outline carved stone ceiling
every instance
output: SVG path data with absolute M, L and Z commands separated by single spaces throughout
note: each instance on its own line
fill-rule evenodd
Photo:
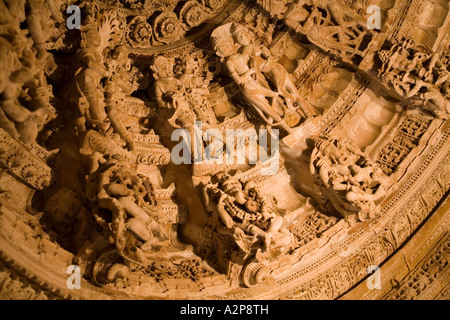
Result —
M 0 0 L 0 299 L 450 299 L 450 208 L 447 196 L 450 184 L 449 139 L 450 89 L 450 19 L 448 2 L 443 0 L 256 0 Z

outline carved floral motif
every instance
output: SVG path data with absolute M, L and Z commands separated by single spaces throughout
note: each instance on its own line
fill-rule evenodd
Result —
M 181 38 L 180 32 L 181 28 L 181 24 L 178 18 L 175 13 L 171 12 L 164 12 L 159 15 L 155 20 L 153 26 L 155 38 L 160 42 L 166 44 L 173 42 Z
M 127 25 L 129 30 L 127 34 L 128 40 L 133 47 L 140 48 L 144 48 L 150 45 L 150 40 L 152 37 L 152 27 L 148 23 L 146 18 L 141 16 L 136 16 L 138 17 L 133 18 L 131 22 Z
M 225 3 L 225 0 L 203 0 L 206 6 L 214 10 L 220 9 Z

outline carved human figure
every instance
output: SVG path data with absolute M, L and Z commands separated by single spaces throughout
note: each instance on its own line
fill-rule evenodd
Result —
M 258 3 L 261 7 L 272 15 L 281 20 L 288 9 L 288 5 L 289 1 L 287 0 L 257 0 Z
M 182 128 L 188 130 L 181 132 L 183 143 L 190 142 L 189 148 L 191 157 L 195 159 L 201 151 L 196 149 L 196 145 L 195 141 L 202 143 L 203 134 L 201 130 L 195 123 L 198 117 L 194 110 L 199 106 L 193 107 L 189 98 L 189 94 L 178 78 L 173 74 L 174 60 L 161 56 L 157 56 L 150 68 L 153 70 L 155 79 L 154 90 L 156 101 L 159 107 L 161 117 L 167 121 L 173 128 Z M 206 129 L 210 125 L 205 122 Z
M 54 116 L 53 109 L 50 105 L 49 100 L 49 90 L 40 68 L 33 53 L 17 30 L 9 29 L 8 36 L 11 41 L 7 41 L 4 37 L 0 37 L 0 43 L 2 43 L 2 49 L 0 52 L 0 57 L 3 62 L 2 74 L 3 73 L 0 89 L 1 98 L 0 105 L 0 126 L 6 130 L 9 134 L 25 143 L 29 143 L 36 142 L 37 135 L 43 128 L 46 123 Z M 33 108 L 27 109 L 22 102 L 28 99 L 21 100 L 26 95 L 30 101 L 28 105 Z
M 216 219 L 216 229 L 219 233 L 232 235 L 237 243 L 242 243 L 241 248 L 247 250 L 260 241 L 263 241 L 259 248 L 264 251 L 275 248 L 283 248 L 288 249 L 292 243 L 293 238 L 289 231 L 282 228 L 283 218 L 271 211 L 266 202 L 253 182 L 242 182 L 231 176 L 225 173 L 220 173 L 216 175 L 219 181 L 218 185 L 214 185 L 210 182 L 203 188 L 203 193 L 206 205 L 213 208 L 213 215 L 217 214 Z
M 95 215 L 97 222 L 103 227 L 111 233 L 112 241 L 115 245 L 120 255 L 126 259 L 136 262 L 144 263 L 146 259 L 144 252 L 158 250 L 160 243 L 168 239 L 167 235 L 164 229 L 151 215 L 155 201 L 149 181 L 146 182 L 132 170 L 128 161 L 122 161 L 110 160 L 100 167 L 99 170 L 91 174 L 87 181 L 87 190 L 92 191 L 87 194 L 89 200 L 97 204 L 99 209 L 107 210 L 111 214 L 111 218 L 104 218 L 100 212 Z M 152 213 L 156 216 L 156 211 Z
M 367 21 L 355 11 L 345 4 L 340 1 L 336 0 L 311 0 L 305 2 L 321 9 L 327 10 L 335 21 L 341 26 L 352 27 L 356 25 L 366 28 L 367 26 Z
M 376 201 L 382 198 L 386 193 L 384 186 L 388 185 L 389 180 L 380 167 L 370 160 L 366 159 L 361 166 L 350 166 L 351 173 L 353 178 L 353 182 L 355 185 L 350 188 L 346 195 L 346 199 L 349 201 Z M 375 191 L 371 193 L 374 189 Z
M 64 18 L 59 10 L 58 5 L 54 0 L 27 0 L 26 4 L 26 8 L 28 12 L 26 19 L 30 36 L 37 51 L 37 60 L 43 60 L 47 53 L 45 47 L 45 43 L 51 33 L 51 29 L 55 22 L 63 22 Z
M 0 16 L 2 23 L 3 27 L 7 25 L 12 25 L 10 26 L 18 25 L 26 20 L 26 14 L 25 10 L 26 0 L 4 0 L 0 2 Z
M 259 45 L 254 40 L 251 33 L 242 24 L 233 23 L 230 30 L 233 36 L 233 38 L 240 47 L 240 52 L 249 54 L 251 60 L 250 64 L 260 70 L 268 80 L 272 83 L 280 97 L 282 97 L 290 112 L 300 109 L 303 117 L 305 118 L 310 116 L 311 114 L 309 110 L 305 109 L 302 97 L 300 96 L 293 79 L 284 66 L 277 62 L 272 56 L 270 51 L 267 47 Z M 262 57 L 262 61 L 258 60 L 258 57 Z
M 44 109 L 40 108 L 35 111 L 31 111 L 21 105 L 18 99 L 22 92 L 22 88 L 25 82 L 31 80 L 30 74 L 25 71 L 21 73 L 16 73 L 10 77 L 10 81 L 2 94 L 1 109 L 0 116 L 2 127 L 15 138 L 18 138 L 25 143 L 35 142 L 38 134 L 45 124 L 47 117 Z
M 359 50 L 359 46 L 364 36 L 373 32 L 367 29 L 367 25 L 366 20 L 355 11 L 346 5 L 336 0 L 316 0 L 284 1 L 281 4 L 280 1 L 273 1 L 261 0 L 263 7 L 270 9 L 273 6 L 276 10 L 275 15 L 282 17 L 286 24 L 294 30 L 305 35 L 309 40 L 323 49 L 337 54 L 344 60 L 350 62 L 354 55 L 358 55 L 362 56 L 365 53 Z
M 229 74 L 239 87 L 242 94 L 247 103 L 250 104 L 263 121 L 269 126 L 279 127 L 289 133 L 293 131 L 286 123 L 282 117 L 284 112 L 278 106 L 278 93 L 262 85 L 259 80 L 264 77 L 260 71 L 255 66 L 251 66 L 253 60 L 249 52 L 238 50 L 236 52 L 234 43 L 229 39 L 213 33 L 212 36 L 213 44 L 216 54 L 223 58 Z
M 334 139 L 327 137 L 324 137 L 315 139 L 315 147 L 311 156 L 310 167 L 312 175 L 317 175 L 319 182 L 327 192 L 335 193 L 336 196 L 330 196 L 330 200 L 338 211 L 347 216 L 356 213 L 370 214 L 370 211 L 374 210 L 376 206 L 376 202 L 384 196 L 390 184 L 390 180 L 378 165 L 369 159 L 358 147 L 353 141 L 346 141 Z
M 196 117 L 186 98 L 186 92 L 179 79 L 176 78 L 173 72 L 173 60 L 162 56 L 157 56 L 150 68 L 153 70 L 155 79 L 154 88 L 154 92 L 158 106 L 161 108 L 161 111 L 169 115 L 171 119 L 169 121 L 176 126 L 179 126 L 185 128 L 190 128 L 194 127 Z
M 80 154 L 89 158 L 89 174 L 96 172 L 100 166 L 106 163 L 110 159 L 131 161 L 132 156 L 123 146 L 123 144 L 118 134 L 114 134 L 110 137 L 104 135 L 94 130 L 89 130 L 82 133 L 80 138 L 81 140 Z
M 197 67 L 195 59 L 189 55 L 181 57 L 182 74 L 178 78 L 182 87 L 186 90 L 186 97 L 196 116 L 196 120 L 201 121 L 207 130 L 210 126 L 214 127 L 217 123 L 217 119 L 208 100 L 209 91 L 207 85 L 203 79 L 195 74 L 196 69 Z
M 450 83 L 449 78 L 450 73 L 439 60 L 439 54 L 425 52 L 410 39 L 406 39 L 401 43 L 396 43 L 388 50 L 382 50 L 377 53 L 383 64 L 379 70 L 378 75 L 382 82 L 394 89 L 397 94 L 407 99 L 411 99 L 414 104 L 421 104 L 427 109 L 437 115 L 445 118 L 446 114 L 450 113 L 450 102 L 448 88 Z
M 105 81 L 105 96 L 106 110 L 108 118 L 114 131 L 119 134 L 122 139 L 126 142 L 129 149 L 133 150 L 135 146 L 131 133 L 127 129 L 125 125 L 128 116 L 126 112 L 125 103 L 125 99 L 127 95 L 131 94 L 133 86 L 128 76 L 126 68 L 128 61 L 128 53 L 126 47 L 122 45 L 119 45 L 113 50 L 112 57 L 108 63 L 108 68 L 111 72 L 111 77 Z
M 81 65 L 76 74 L 76 83 L 80 94 L 86 101 L 88 106 L 88 110 L 81 110 L 88 122 L 98 127 L 99 131 L 106 132 L 109 126 L 105 109 L 104 94 L 103 87 L 101 83 L 102 79 L 107 78 L 111 76 L 111 72 L 107 70 L 103 62 L 103 56 L 99 49 L 100 43 L 100 38 L 94 18 L 88 15 L 86 24 L 81 29 L 81 35 L 82 39 L 80 44 L 81 48 L 77 52 L 77 57 Z
M 154 84 L 153 91 L 158 107 L 162 109 L 177 109 L 177 102 L 174 98 L 175 93 L 181 89 L 181 84 L 178 79 L 174 76 L 173 69 L 173 64 L 172 60 L 163 56 L 157 56 L 153 61 L 150 67 L 153 73 L 155 80 Z

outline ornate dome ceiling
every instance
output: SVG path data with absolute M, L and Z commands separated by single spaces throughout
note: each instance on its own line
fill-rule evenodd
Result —
M 58 0 L 0 0 L 0 107 L 0 298 L 7 299 L 450 299 L 450 213 L 448 200 L 449 176 L 450 51 L 448 2 L 443 0 L 300 0 L 102 0 L 80 1 Z

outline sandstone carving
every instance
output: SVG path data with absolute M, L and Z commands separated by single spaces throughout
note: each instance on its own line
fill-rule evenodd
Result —
M 243 281 L 248 287 L 250 283 L 258 283 L 263 282 L 267 269 L 264 265 L 265 260 L 270 260 L 282 253 L 293 249 L 293 237 L 287 229 L 282 228 L 283 220 L 281 216 L 276 214 L 267 201 L 252 181 L 240 181 L 225 173 L 217 174 L 218 183 L 214 186 L 210 181 L 203 189 L 203 194 L 206 206 L 211 213 L 211 226 L 213 230 L 212 241 L 216 243 L 215 251 L 218 259 L 221 263 L 225 263 L 225 269 L 230 277 L 239 275 L 239 271 L 245 263 L 245 268 L 249 268 L 249 264 L 259 265 L 258 270 L 253 270 L 250 280 L 243 270 Z M 231 248 L 231 252 L 223 252 L 222 247 Z
M 448 1 L 440 0 L 98 0 L 0 0 L 0 299 L 218 299 L 223 300 L 308 299 L 449 299 L 449 204 L 450 22 Z
M 386 195 L 386 189 L 390 187 L 390 182 L 388 177 L 384 173 L 378 164 L 370 160 L 368 156 L 364 154 L 354 142 L 350 140 L 346 141 L 331 138 L 321 137 L 314 140 L 315 147 L 312 153 L 310 163 L 310 171 L 316 178 L 316 182 L 322 191 L 324 196 L 336 210 L 340 212 L 344 217 L 348 218 L 356 214 L 359 220 L 364 221 L 367 217 L 374 216 L 378 206 L 377 203 Z

